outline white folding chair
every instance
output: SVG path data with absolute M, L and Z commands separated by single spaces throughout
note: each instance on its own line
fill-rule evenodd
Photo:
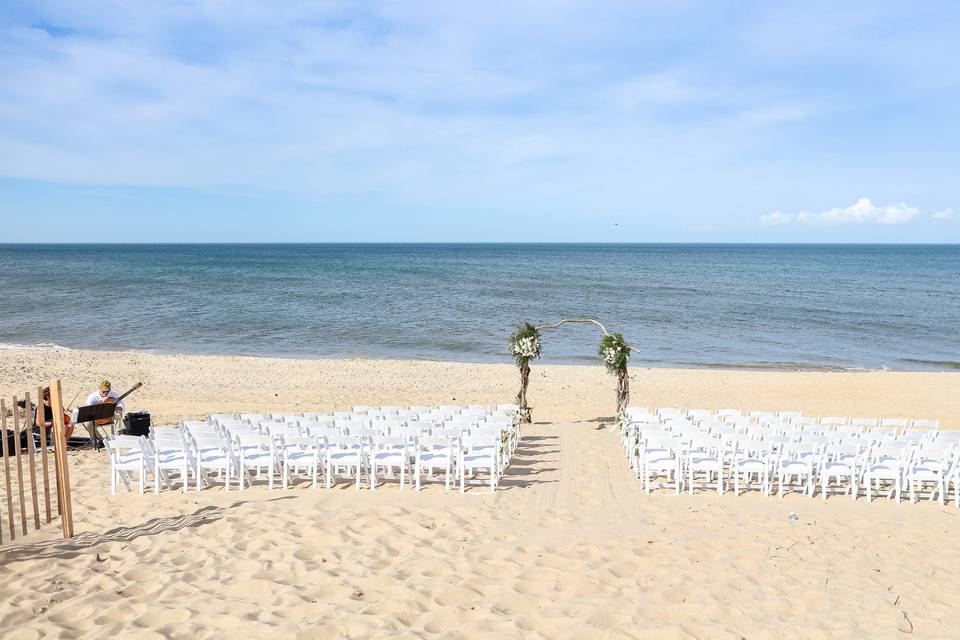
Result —
M 645 493 L 649 494 L 653 488 L 667 488 L 671 483 L 676 495 L 682 491 L 682 464 L 680 444 L 671 432 L 658 431 L 642 433 L 639 448 L 639 467 Z M 654 484 L 653 479 L 663 477 L 665 482 Z
M 863 462 L 861 457 L 862 449 L 859 444 L 830 444 L 823 449 L 820 466 L 818 472 L 823 500 L 826 501 L 828 493 L 842 492 L 851 495 L 852 499 L 856 500 L 858 493 L 858 480 Z M 830 483 L 831 479 L 836 480 L 836 486 L 831 488 Z M 842 485 L 846 482 L 846 488 Z
M 731 474 L 734 480 L 734 489 L 735 495 L 740 496 L 742 485 L 745 490 L 758 489 L 766 496 L 770 496 L 771 453 L 769 444 L 761 440 L 755 440 L 748 437 L 738 436 L 733 442 L 734 446 L 731 465 Z
M 253 470 L 259 479 L 263 470 L 268 474 L 268 488 L 273 489 L 277 463 L 277 455 L 274 440 L 272 436 L 248 432 L 238 432 L 233 435 L 234 448 L 239 458 L 239 487 L 241 491 L 245 488 L 244 483 L 245 478 L 252 481 L 249 472 Z
M 812 497 L 814 490 L 816 465 L 819 463 L 817 445 L 794 442 L 782 444 L 777 456 L 776 467 L 776 474 L 778 482 L 778 496 L 782 498 L 786 491 L 800 491 L 805 494 Z
M 705 433 L 697 433 L 686 437 L 684 461 L 687 473 L 687 486 L 689 494 L 693 496 L 695 488 L 715 489 L 719 495 L 723 495 L 724 485 L 725 449 L 719 437 Z M 703 481 L 698 483 L 697 475 L 702 473 Z
M 881 491 L 883 483 L 888 483 L 890 486 L 887 498 L 893 497 L 900 504 L 906 465 L 911 453 L 909 445 L 905 443 L 887 442 L 874 446 L 866 453 L 862 481 L 866 489 L 866 495 L 868 502 L 872 501 L 874 491 Z
M 385 469 L 387 477 L 393 477 L 393 470 L 397 470 L 399 474 L 400 490 L 403 491 L 410 460 L 407 438 L 403 437 L 377 436 L 371 439 L 369 454 L 369 478 L 370 488 L 375 489 L 377 482 L 377 471 L 381 468 Z
M 130 482 L 134 473 L 138 477 L 140 495 L 144 494 L 147 470 L 153 468 L 152 451 L 146 438 L 142 436 L 120 435 L 110 435 L 104 442 L 111 464 L 111 495 L 117 495 L 117 485 L 118 479 L 127 491 L 131 491 Z
M 312 487 L 316 490 L 320 465 L 320 443 L 317 437 L 291 435 L 280 437 L 283 461 L 282 474 L 283 489 L 287 489 L 292 475 L 298 475 L 309 474 Z
M 460 492 L 464 494 L 467 475 L 474 476 L 480 471 L 486 471 L 489 475 L 489 484 L 491 494 L 495 491 L 499 479 L 500 461 L 500 442 L 498 434 L 486 432 L 482 434 L 466 436 L 461 439 L 461 447 L 458 462 L 458 467 L 460 475 Z
M 416 487 L 417 492 L 421 490 L 421 483 L 426 470 L 427 477 L 432 479 L 435 470 L 444 470 L 445 490 L 449 490 L 453 471 L 455 467 L 458 453 L 460 449 L 460 442 L 458 437 L 436 437 L 422 436 L 417 438 L 414 444 L 416 451 L 415 465 Z
M 190 432 L 188 444 L 191 444 L 191 462 L 194 467 L 197 492 L 201 490 L 203 484 L 210 484 L 210 477 L 208 472 L 212 471 L 224 479 L 225 490 L 229 491 L 231 479 L 236 467 L 235 462 L 229 442 L 218 434 Z
M 347 435 L 343 436 L 327 436 L 323 440 L 326 457 L 326 478 L 327 488 L 332 487 L 338 476 L 354 477 L 355 487 L 358 491 L 361 483 L 361 475 L 366 462 L 366 446 L 363 438 L 355 435 Z M 339 473 L 342 468 L 344 473 Z
M 173 488 L 168 471 L 179 471 L 183 492 L 187 494 L 189 482 L 189 473 L 193 471 L 193 467 L 190 462 L 191 456 L 189 447 L 182 432 L 176 428 L 151 427 L 149 438 L 152 453 L 154 484 L 154 493 L 159 494 L 161 480 L 169 488 Z
M 922 498 L 924 486 L 930 486 L 926 494 L 931 501 L 939 497 L 940 505 L 944 504 L 946 493 L 946 482 L 951 466 L 955 444 L 950 442 L 923 443 L 914 453 L 907 470 L 907 478 L 910 494 L 911 503 L 916 502 L 918 495 Z

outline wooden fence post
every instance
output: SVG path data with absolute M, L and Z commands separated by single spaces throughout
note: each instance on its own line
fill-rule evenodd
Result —
M 33 427 L 30 417 L 31 399 L 28 391 L 24 397 L 25 414 L 24 419 L 24 432 L 27 437 L 27 453 L 28 467 L 30 479 L 30 489 L 35 530 L 40 529 L 40 522 L 36 466 L 35 443 Z
M 0 398 L 0 421 L 2 421 L 3 439 L 2 446 L 5 481 L 5 489 L 7 506 L 8 528 L 11 541 L 16 539 L 13 511 L 13 507 L 11 477 L 9 462 L 9 454 L 6 407 L 5 402 Z
M 64 538 L 73 538 L 73 524 L 68 461 L 66 449 L 67 445 L 63 415 L 62 392 L 61 381 L 57 379 L 50 382 L 51 396 L 51 406 L 53 413 L 53 420 L 56 444 L 54 452 L 59 482 L 59 492 L 58 499 L 60 503 L 61 518 Z
M 46 523 L 50 523 L 52 519 L 51 506 L 51 498 L 49 484 L 48 449 L 48 434 L 45 417 L 45 411 L 43 403 L 43 390 L 39 386 L 37 389 L 39 424 L 41 444 L 41 453 L 44 497 Z
M 24 489 L 22 462 L 20 454 L 21 443 L 19 411 L 16 397 L 14 395 L 12 409 L 13 415 L 12 424 L 15 437 L 14 450 L 17 469 L 17 476 L 19 495 L 19 505 L 21 518 L 22 534 L 27 535 L 26 507 Z

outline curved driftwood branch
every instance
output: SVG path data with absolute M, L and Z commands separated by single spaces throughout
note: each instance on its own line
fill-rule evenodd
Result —
M 603 323 L 595 319 L 587 318 L 576 318 L 574 319 L 564 319 L 556 323 L 542 323 L 535 327 L 539 330 L 557 328 L 564 324 L 574 323 L 587 324 L 593 324 L 599 328 L 605 336 L 611 335 Z M 624 343 L 629 350 L 639 353 L 639 349 L 635 348 L 628 344 Z

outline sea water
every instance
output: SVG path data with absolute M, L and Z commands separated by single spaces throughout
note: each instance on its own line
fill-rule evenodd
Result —
M 744 368 L 950 370 L 960 369 L 960 246 L 953 245 L 411 244 L 209 245 L 0 245 L 0 344 L 54 344 L 76 348 L 320 358 L 401 358 L 510 363 L 506 335 L 521 322 L 551 322 L 570 317 L 596 317 L 639 349 L 632 366 L 740 367 Z M 574 325 L 543 334 L 544 362 L 597 363 L 598 330 L 591 325 Z

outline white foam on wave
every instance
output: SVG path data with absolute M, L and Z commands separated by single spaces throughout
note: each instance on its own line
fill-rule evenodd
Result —
M 45 343 L 26 344 L 16 343 L 0 343 L 0 349 L 8 350 L 21 349 L 47 349 L 70 350 L 70 348 L 54 343 Z

